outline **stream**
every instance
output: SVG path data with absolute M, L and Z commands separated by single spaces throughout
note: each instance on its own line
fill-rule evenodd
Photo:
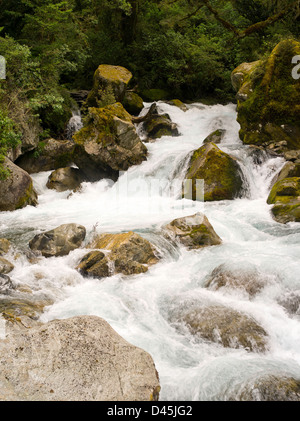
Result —
M 146 273 L 132 276 L 117 275 L 101 280 L 82 277 L 75 268 L 88 249 L 83 248 L 75 250 L 65 257 L 43 258 L 32 265 L 24 255 L 14 262 L 15 268 L 10 275 L 14 281 L 26 284 L 37 294 L 41 291 L 55 302 L 46 308 L 41 318 L 41 322 L 81 315 L 94 315 L 102 317 L 126 340 L 150 353 L 159 373 L 161 388 L 160 400 L 181 401 L 222 401 L 230 399 L 243 385 L 264 374 L 282 374 L 300 379 L 300 310 L 292 315 L 280 304 L 280 300 L 300 293 L 300 223 L 279 224 L 272 219 L 269 206 L 266 202 L 272 180 L 286 162 L 281 157 L 268 156 L 265 152 L 254 153 L 253 148 L 243 145 L 238 136 L 239 125 L 236 121 L 236 108 L 235 104 L 209 106 L 198 103 L 189 105 L 186 111 L 159 101 L 159 111 L 169 114 L 173 122 L 178 123 L 179 137 L 164 137 L 146 145 L 149 152 L 147 161 L 130 169 L 115 183 L 109 180 L 83 184 L 81 191 L 73 194 L 69 191 L 60 193 L 46 188 L 46 184 L 50 171 L 32 175 L 35 188 L 39 195 L 39 205 L 11 212 L 0 212 L 0 237 L 10 238 L 23 251 L 35 234 L 72 222 L 84 225 L 87 230 L 86 243 L 95 232 L 121 232 L 134 231 L 153 243 L 161 253 L 162 259 Z M 221 345 L 192 337 L 189 333 L 176 329 L 169 317 L 192 300 L 227 306 L 253 317 L 268 332 L 268 351 L 262 354 L 239 349 L 225 348 Z M 219 148 L 237 158 L 243 172 L 244 184 L 243 197 L 230 201 L 208 202 L 196 202 L 180 198 L 180 190 L 192 151 L 200 147 L 205 137 L 217 129 L 225 129 L 226 133 Z M 223 241 L 222 245 L 190 251 L 167 241 L 161 234 L 161 227 L 176 218 L 193 214 L 203 212 Z M 207 278 L 215 268 L 224 263 L 236 271 L 251 268 L 267 281 L 266 285 L 258 294 L 251 298 L 241 290 L 222 289 L 214 291 L 204 287 Z M 146 102 L 144 112 L 152 105 Z

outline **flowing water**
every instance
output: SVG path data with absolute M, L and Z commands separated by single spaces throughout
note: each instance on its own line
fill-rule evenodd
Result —
M 54 299 L 54 304 L 47 307 L 41 319 L 45 322 L 58 318 L 66 318 L 76 315 L 96 315 L 106 319 L 120 335 L 130 342 L 148 351 L 152 356 L 160 376 L 161 400 L 230 400 L 244 384 L 264 374 L 282 374 L 300 378 L 300 314 L 290 314 L 278 302 L 284 298 L 300 292 L 300 224 L 292 223 L 285 225 L 276 223 L 272 218 L 266 201 L 272 180 L 284 164 L 283 159 L 260 154 L 259 159 L 250 147 L 244 146 L 239 139 L 234 104 L 209 106 L 198 104 L 190 105 L 187 112 L 163 103 L 158 103 L 162 112 L 167 112 L 178 125 L 181 137 L 165 137 L 147 145 L 149 152 L 148 160 L 124 173 L 116 184 L 106 179 L 95 183 L 84 183 L 80 193 L 67 192 L 59 193 L 45 188 L 49 172 L 33 175 L 34 185 L 39 194 L 39 206 L 0 214 L 0 236 L 10 238 L 23 250 L 35 233 L 57 227 L 61 224 L 75 222 L 87 227 L 87 241 L 96 232 L 118 232 L 134 230 L 155 244 L 163 257 L 159 263 L 151 267 L 147 273 L 128 277 L 119 275 L 102 280 L 84 278 L 74 269 L 87 250 L 79 248 L 65 257 L 42 259 L 31 265 L 25 257 L 18 258 L 11 276 L 15 281 L 29 285 L 36 294 L 42 291 Z M 219 147 L 237 158 L 243 171 L 245 189 L 243 197 L 235 200 L 206 203 L 179 199 L 180 188 L 192 150 L 200 147 L 205 137 L 218 128 L 226 129 L 226 134 Z M 251 316 L 268 332 L 268 351 L 263 354 L 237 349 L 225 348 L 220 345 L 195 339 L 172 324 L 169 317 L 180 317 L 180 310 L 192 301 L 227 305 Z M 194 251 L 190 251 L 170 243 L 160 235 L 161 226 L 178 217 L 194 214 L 199 211 L 204 212 L 223 241 L 222 245 Z M 252 299 L 241 291 L 218 290 L 213 292 L 204 287 L 208 275 L 223 262 L 238 270 L 249 266 L 256 269 L 259 275 L 268 281 L 266 287 Z

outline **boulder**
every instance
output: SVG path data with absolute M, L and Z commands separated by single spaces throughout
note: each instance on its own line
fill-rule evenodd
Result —
M 187 191 L 185 193 L 185 197 L 197 200 L 196 181 L 199 180 L 204 180 L 204 201 L 230 200 L 236 198 L 241 194 L 243 186 L 242 173 L 239 165 L 235 158 L 234 158 L 222 151 L 213 143 L 209 143 L 196 150 L 192 155 L 187 173 L 185 178 L 188 180 L 192 180 L 191 187 L 188 183 Z
M 30 174 L 39 172 L 44 171 L 48 171 L 53 170 L 67 166 L 73 162 L 73 156 L 75 145 L 73 141 L 65 140 L 47 139 L 46 141 L 40 142 L 36 150 L 28 153 L 22 156 L 16 161 L 17 165 L 18 165 Z
M 104 64 L 99 66 L 94 75 L 93 87 L 88 95 L 87 100 L 87 105 L 90 107 L 103 107 L 107 105 L 113 104 L 116 102 L 122 102 L 124 98 L 126 89 L 129 83 L 132 78 L 132 73 L 124 67 L 119 66 L 107 65 Z
M 11 272 L 14 269 L 14 265 L 11 263 L 6 259 L 2 257 L 0 257 L 0 274 L 7 274 Z
M 298 162 L 287 161 L 275 179 L 272 183 L 272 187 L 277 181 L 280 181 L 286 178 L 296 177 L 300 177 L 300 162 L 296 163 Z
M 293 315 L 293 314 L 300 315 L 300 291 L 292 291 L 286 293 L 277 300 L 280 305 L 288 312 L 286 313 Z
M 158 400 L 160 388 L 158 375 L 152 357 L 145 351 L 129 343 L 119 336 L 105 320 L 95 316 L 79 316 L 64 320 L 55 320 L 40 326 L 35 326 L 22 331 L 18 335 L 10 336 L 0 343 L 0 400 L 5 401 L 145 401 Z
M 300 150 L 300 112 L 299 108 L 300 98 L 300 85 L 291 75 L 293 57 L 300 54 L 300 42 L 290 39 L 279 42 L 266 60 L 243 64 L 233 71 L 232 78 L 233 85 L 238 91 L 237 95 L 238 103 L 238 121 L 241 127 L 240 136 L 244 144 L 251 144 L 271 148 L 281 154 L 289 150 Z
M 11 245 L 9 240 L 8 240 L 4 238 L 0 238 L 0 256 L 6 254 L 9 250 Z
M 23 170 L 9 160 L 10 159 L 5 158 L 3 165 L 4 168 L 8 170 L 10 174 L 5 180 L 1 180 L 0 187 L 0 211 L 12 211 L 23 208 L 28 205 L 37 206 L 37 195 L 33 187 L 32 180 L 28 173 Z
M 275 220 L 280 223 L 296 222 L 300 222 L 300 177 L 291 177 L 282 179 L 276 182 L 272 188 L 267 201 L 268 204 L 275 204 L 271 210 L 272 215 Z
M 0 274 L 0 294 L 2 295 L 10 293 L 10 292 L 16 288 L 16 286 L 14 283 L 10 278 L 10 277 L 4 274 Z
M 117 179 L 120 171 L 125 171 L 131 166 L 140 164 L 147 158 L 147 149 L 138 136 L 134 125 L 130 116 L 120 103 L 116 103 L 103 108 L 89 108 L 87 121 L 83 129 L 76 133 L 73 138 L 76 144 L 76 148 L 74 156 L 74 161 L 89 180 L 93 181 L 108 177 L 113 179 Z
M 110 270 L 109 260 L 106 258 L 105 254 L 99 251 L 92 251 L 85 255 L 78 265 L 76 269 L 84 276 L 88 276 L 97 278 L 101 278 L 110 276 L 111 271 Z
M 126 91 L 123 102 L 123 105 L 127 112 L 131 114 L 131 115 L 138 116 L 143 109 L 144 107 L 143 99 L 137 94 L 134 92 L 130 91 Z
M 206 288 L 216 291 L 222 288 L 236 289 L 244 291 L 252 297 L 259 293 L 267 284 L 267 279 L 260 275 L 257 269 L 250 265 L 247 267 L 240 267 L 240 265 L 234 265 L 223 263 L 214 269 L 207 279 L 205 285 Z
M 290 161 L 295 162 L 295 161 L 299 163 L 300 161 L 300 151 L 299 149 L 297 150 L 289 150 L 284 152 L 284 158 L 288 161 Z
M 80 186 L 81 182 L 85 179 L 82 173 L 79 169 L 71 167 L 62 168 L 58 169 L 51 173 L 49 177 L 46 185 L 49 189 L 53 189 L 59 192 L 70 190 L 75 190 Z
M 163 231 L 170 237 L 176 241 L 178 241 L 188 248 L 191 249 L 196 249 L 209 246 L 222 244 L 221 238 L 217 235 L 212 226 L 205 215 L 201 213 L 197 213 L 197 214 L 190 216 L 179 218 L 174 220 L 169 224 L 168 224 L 163 227 Z
M 259 352 L 264 352 L 267 348 L 267 334 L 263 328 L 251 317 L 245 314 L 222 305 L 218 305 L 200 306 L 194 303 L 187 303 L 178 316 L 176 324 L 179 329 L 182 324 L 188 329 L 189 333 L 197 338 L 217 343 L 223 346 L 238 349 L 243 348 L 248 351 Z
M 158 258 L 157 253 L 154 247 L 150 242 L 134 232 L 125 232 L 127 233 L 115 234 L 104 233 L 95 237 L 93 241 L 86 246 L 89 248 L 105 250 L 110 252 L 107 256 L 108 261 L 113 263 L 114 273 L 121 273 L 128 275 L 143 273 L 148 271 L 148 267 L 158 262 Z M 106 259 L 103 255 L 98 255 L 97 264 L 106 263 Z M 89 255 L 93 258 L 94 256 Z
M 221 129 L 217 129 L 209 135 L 204 139 L 203 144 L 212 143 L 216 144 L 220 144 L 225 135 L 226 131 L 227 130 Z
M 165 136 L 179 136 L 179 132 L 176 124 L 172 122 L 168 114 L 152 114 L 143 124 L 143 129 L 147 134 L 148 138 L 152 139 L 156 139 Z
M 36 252 L 40 252 L 44 257 L 63 256 L 67 255 L 73 250 L 80 247 L 85 238 L 86 234 L 86 230 L 83 226 L 76 224 L 72 223 L 62 225 L 54 229 L 37 235 L 30 241 L 29 246 L 32 250 Z
M 273 401 L 277 402 L 284 401 L 300 401 L 300 380 L 286 375 L 271 374 L 267 374 L 249 382 L 241 388 L 236 397 L 230 400 L 247 401 Z

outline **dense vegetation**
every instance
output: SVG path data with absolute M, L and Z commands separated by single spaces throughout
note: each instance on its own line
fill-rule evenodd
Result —
M 230 83 L 230 72 L 243 61 L 253 61 L 264 56 L 282 39 L 299 37 L 299 1 L 287 0 L 64 0 L 1 0 L 0 5 L 0 52 L 7 60 L 7 79 L 0 81 L 0 159 L 4 156 L 8 148 L 16 144 L 21 135 L 27 137 L 38 135 L 41 140 L 46 137 L 63 135 L 65 124 L 69 117 L 72 104 L 70 90 L 91 89 L 93 73 L 100 63 L 126 66 L 134 75 L 133 85 L 139 89 L 160 88 L 183 100 L 201 100 L 210 98 L 220 103 L 235 98 Z

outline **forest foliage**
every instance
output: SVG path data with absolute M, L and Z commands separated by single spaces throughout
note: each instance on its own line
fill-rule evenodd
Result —
M 101 64 L 123 65 L 134 74 L 133 86 L 143 89 L 158 88 L 172 92 L 172 96 L 187 101 L 200 100 L 210 98 L 217 102 L 226 102 L 234 99 L 229 75 L 236 66 L 245 61 L 253 61 L 263 57 L 282 39 L 299 37 L 299 1 L 287 0 L 64 0 L 0 0 L 0 54 L 5 57 L 7 64 L 7 79 L 0 81 L 0 152 L 3 156 L 12 139 L 18 137 L 25 119 L 39 122 L 41 138 L 62 135 L 72 104 L 70 90 L 91 89 L 94 71 Z M 9 126 L 12 134 L 11 140 L 6 134 Z

